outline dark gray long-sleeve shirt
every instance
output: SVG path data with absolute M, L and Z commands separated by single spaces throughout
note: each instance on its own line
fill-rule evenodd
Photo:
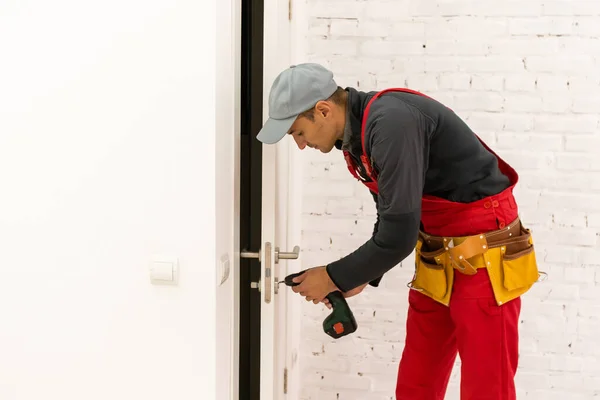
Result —
M 422 194 L 429 194 L 456 202 L 471 202 L 500 192 L 509 186 L 509 179 L 498 170 L 496 157 L 484 148 L 473 132 L 454 112 L 435 100 L 409 93 L 391 92 L 383 95 L 372 103 L 369 113 L 365 132 L 366 150 L 378 175 L 377 179 L 379 194 L 374 196 L 377 208 L 377 219 L 372 237 L 355 251 L 343 258 L 328 265 L 327 270 L 331 278 L 340 290 L 347 291 L 368 282 L 376 287 L 383 275 L 409 255 L 416 245 L 420 223 Z M 361 141 L 361 123 L 364 110 L 368 102 L 376 92 L 366 93 L 347 87 L 348 96 L 346 125 L 343 140 L 335 144 L 338 149 L 348 150 L 360 167 Z

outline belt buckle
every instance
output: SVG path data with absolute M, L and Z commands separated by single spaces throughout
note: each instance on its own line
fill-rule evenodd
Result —
M 477 269 L 470 264 L 467 260 L 462 257 L 464 256 L 459 256 L 459 260 L 457 260 L 453 258 L 449 254 L 449 258 L 454 267 L 455 268 L 459 270 L 459 272 L 460 272 L 466 275 L 474 275 L 477 273 Z
M 462 273 L 466 275 L 474 275 L 477 273 L 477 269 L 462 255 L 458 254 L 458 259 L 452 256 L 450 249 L 454 248 L 454 238 L 444 238 L 445 248 L 447 252 L 450 261 L 455 269 Z M 480 239 L 485 240 L 481 237 L 480 235 Z

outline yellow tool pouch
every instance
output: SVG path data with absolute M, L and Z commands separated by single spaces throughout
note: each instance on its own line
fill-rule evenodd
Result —
M 523 227 L 518 218 L 505 229 L 468 237 L 442 238 L 421 233 L 415 249 L 415 273 L 413 279 L 408 285 L 411 289 L 416 290 L 444 305 L 449 305 L 454 279 L 455 272 L 472 275 L 479 269 L 486 268 L 491 282 L 497 304 L 501 305 L 527 292 L 540 277 L 531 232 Z
M 491 282 L 497 304 L 501 305 L 522 295 L 528 291 L 538 280 L 540 276 L 537 263 L 535 249 L 530 231 L 521 227 L 521 235 L 501 242 L 493 246 L 483 255 Z
M 443 248 L 439 250 L 430 252 L 421 252 L 423 241 L 419 239 L 416 246 L 415 263 L 415 274 L 413 280 L 409 285 L 410 288 L 416 290 L 437 301 L 445 305 L 449 304 L 454 278 L 454 271 L 448 260 L 448 256 Z

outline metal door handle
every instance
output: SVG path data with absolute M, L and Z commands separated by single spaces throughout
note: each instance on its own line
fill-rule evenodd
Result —
M 293 252 L 281 252 L 280 253 L 279 248 L 275 248 L 275 263 L 279 263 L 279 259 L 298 259 L 299 255 L 300 247 L 296 245 L 293 249 Z
M 260 259 L 261 251 L 260 253 L 260 249 L 258 252 L 252 252 L 244 250 L 240 253 L 240 257 L 243 258 L 251 258 Z
M 280 259 L 298 259 L 299 257 L 300 247 L 295 245 L 292 252 L 279 252 L 279 248 L 275 248 L 275 263 L 278 263 Z M 249 258 L 260 259 L 261 255 L 261 251 L 256 252 L 252 252 L 244 250 L 240 254 L 241 258 Z

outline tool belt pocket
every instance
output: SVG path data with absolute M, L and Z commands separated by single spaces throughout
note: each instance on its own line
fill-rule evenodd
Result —
M 415 260 L 415 274 L 413 279 L 409 285 L 410 288 L 416 290 L 433 299 L 448 306 L 454 277 L 452 268 L 448 268 L 446 260 L 447 256 L 443 248 L 433 251 L 423 251 L 422 246 L 422 240 L 419 240 L 416 247 Z
M 491 281 L 497 303 L 500 305 L 516 298 L 527 292 L 538 280 L 540 275 L 537 263 L 535 249 L 532 239 L 531 232 L 521 226 L 520 235 L 503 241 L 489 250 L 484 256 L 487 263 L 487 268 Z

